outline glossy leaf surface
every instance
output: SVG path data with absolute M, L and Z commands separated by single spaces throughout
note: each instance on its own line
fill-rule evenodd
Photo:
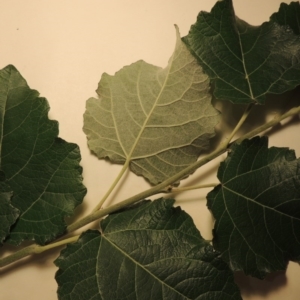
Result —
M 67 246 L 55 263 L 60 268 L 55 277 L 59 286 L 58 291 L 59 299 L 153 299 L 241 299 L 239 292 L 234 283 L 233 275 L 224 262 L 219 258 L 219 254 L 203 239 L 188 215 L 178 207 L 172 207 L 174 200 L 161 200 L 152 201 L 144 201 L 124 211 L 109 216 L 101 222 L 101 233 L 95 230 L 85 232 L 76 243 Z
M 79 165 L 80 155 L 77 145 L 66 142 L 58 137 L 58 123 L 48 119 L 49 106 L 46 99 L 38 97 L 38 92 L 29 88 L 25 80 L 13 66 L 9 66 L 1 70 L 0 75 L 0 154 L 1 169 L 5 176 L 5 181 L 11 188 L 13 192 L 12 205 L 20 211 L 20 217 L 12 229 L 8 241 L 17 245 L 24 239 L 34 240 L 38 243 L 43 244 L 64 232 L 66 226 L 64 218 L 72 214 L 75 207 L 81 203 L 86 190 L 82 183 L 81 169 Z
M 242 270 L 247 274 L 261 278 L 271 271 L 285 270 L 288 260 L 299 261 L 300 255 L 300 241 L 299 237 L 300 227 L 300 160 L 296 159 L 294 151 L 284 148 L 273 147 L 268 149 L 268 141 L 266 137 L 262 138 L 257 137 L 251 140 L 246 140 L 239 145 L 234 145 L 225 161 L 219 166 L 218 177 L 221 183 L 207 195 L 208 206 L 216 219 L 213 242 L 216 249 L 221 252 L 223 259 L 228 262 L 232 270 Z
M 296 35 L 286 26 L 282 26 L 272 21 L 266 22 L 259 26 L 252 26 L 237 17 L 234 11 L 232 0 L 223 0 L 216 3 L 210 13 L 202 12 L 198 15 L 197 22 L 192 26 L 188 35 L 183 39 L 198 59 L 204 70 L 214 83 L 215 88 L 214 93 L 216 98 L 242 104 L 251 103 L 264 104 L 267 93 L 279 94 L 292 89 L 300 84 L 300 38 Z M 286 18 L 293 18 L 293 10 L 286 10 Z
M 9 186 L 7 186 L 4 182 L 0 182 L 0 245 L 4 240 L 9 233 L 10 229 L 10 228 L 15 222 L 19 215 L 19 211 L 14 207 L 12 206 L 11 202 L 12 192 Z
M 293 31 L 294 33 L 299 35 L 300 31 L 300 3 L 298 2 L 292 2 L 289 4 L 285 3 L 281 3 L 279 11 L 271 16 L 271 20 L 281 25 L 286 25 L 290 27 Z

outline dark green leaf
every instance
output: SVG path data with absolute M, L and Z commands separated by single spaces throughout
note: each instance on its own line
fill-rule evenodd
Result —
M 270 19 L 275 22 L 276 22 L 281 25 L 287 25 L 292 29 L 294 33 L 299 35 L 300 31 L 300 6 L 299 2 L 291 2 L 289 5 L 285 3 L 281 3 L 280 8 L 278 12 L 273 14 Z
M 8 242 L 18 244 L 25 239 L 33 239 L 38 243 L 44 243 L 64 232 L 66 225 L 63 217 L 73 214 L 74 207 L 81 203 L 86 190 L 82 183 L 81 169 L 79 165 L 80 155 L 77 145 L 66 142 L 58 138 L 58 123 L 48 119 L 49 106 L 46 99 L 38 97 L 38 92 L 30 89 L 24 79 L 13 66 L 9 66 L 0 71 L 0 149 L 1 169 L 5 175 L 6 182 L 13 191 L 12 205 L 20 210 L 20 217 L 13 227 Z
M 0 182 L 0 244 L 4 241 L 5 237 L 9 234 L 10 227 L 14 224 L 19 215 L 19 211 L 11 205 L 11 202 L 12 192 L 8 185 L 7 186 L 4 182 Z
M 226 160 L 219 166 L 218 177 L 221 184 L 208 194 L 208 206 L 216 220 L 213 243 L 216 249 L 222 253 L 222 257 L 230 266 L 232 270 L 242 270 L 246 273 L 261 278 L 271 271 L 285 270 L 288 260 L 300 261 L 300 160 L 295 157 L 294 151 L 284 148 L 273 147 L 268 150 L 268 139 L 257 137 L 251 140 L 246 140 L 239 145 L 234 145 Z
M 233 275 L 228 269 L 227 265 L 219 258 L 219 254 L 203 239 L 193 223 L 192 219 L 178 207 L 172 207 L 174 201 L 161 199 L 153 202 L 145 201 L 129 209 L 109 216 L 101 222 L 101 234 L 97 231 L 88 231 L 81 236 L 77 243 L 68 246 L 54 263 L 60 268 L 55 276 L 59 286 L 58 291 L 59 299 L 141 299 L 153 299 L 157 300 L 164 299 L 219 299 L 226 300 L 241 299 L 239 292 L 233 281 Z
M 252 26 L 235 16 L 232 0 L 217 1 L 210 13 L 202 12 L 198 15 L 197 22 L 192 26 L 188 35 L 183 39 L 198 59 L 204 70 L 214 83 L 215 87 L 214 93 L 217 98 L 231 101 L 235 103 L 257 103 L 264 104 L 267 93 L 279 94 L 292 89 L 300 84 L 300 37 L 295 35 L 287 26 L 282 26 L 275 22 L 266 22 L 259 26 Z

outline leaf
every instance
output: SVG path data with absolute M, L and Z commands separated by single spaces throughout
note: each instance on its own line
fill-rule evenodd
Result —
M 76 243 L 68 245 L 54 263 L 60 268 L 56 274 L 56 279 L 59 286 L 58 291 L 59 299 L 174 299 L 241 299 L 232 274 L 225 263 L 219 258 L 219 254 L 213 251 L 212 247 L 203 239 L 188 215 L 178 207 L 172 207 L 174 200 L 160 200 L 154 201 L 144 201 L 126 210 L 109 216 L 100 223 L 102 235 L 97 230 L 85 232 Z
M 284 148 L 273 147 L 268 150 L 268 139 L 257 137 L 251 140 L 246 140 L 239 145 L 234 145 L 225 161 L 221 163 L 218 173 L 218 177 L 221 183 L 207 195 L 208 207 L 212 212 L 216 220 L 213 243 L 217 251 L 222 252 L 222 257 L 234 271 L 241 270 L 248 274 L 262 279 L 269 272 L 286 269 L 288 260 L 299 261 L 300 257 L 300 241 L 299 237 L 300 227 L 300 160 L 295 157 L 294 151 Z
M 100 158 L 108 157 L 114 163 L 130 163 L 131 170 L 137 174 L 145 177 L 153 184 L 158 183 L 175 174 L 197 160 L 200 153 L 208 147 L 210 138 L 214 136 L 214 128 L 219 120 L 219 114 L 210 103 L 209 82 L 207 76 L 202 73 L 202 69 L 180 40 L 179 32 L 177 28 L 177 41 L 174 53 L 170 59 L 167 67 L 163 69 L 149 64 L 143 61 L 139 61 L 118 71 L 114 76 L 103 74 L 97 90 L 100 99 L 92 98 L 88 100 L 84 120 L 84 131 L 87 135 L 89 148 Z
M 214 83 L 214 94 L 218 99 L 229 100 L 234 103 L 244 104 L 249 103 L 265 104 L 266 94 L 280 94 L 296 87 L 300 82 L 300 37 L 293 34 L 290 29 L 275 22 L 266 22 L 259 26 L 252 26 L 235 16 L 232 0 L 223 0 L 216 3 L 210 13 L 202 12 L 198 15 L 197 22 L 192 26 L 188 35 L 183 39 L 197 58 L 205 71 Z
M 282 3 L 281 2 L 280 8 L 278 12 L 273 14 L 270 19 L 275 22 L 276 22 L 281 25 L 287 25 L 292 29 L 295 34 L 299 35 L 300 33 L 300 6 L 299 2 L 291 2 L 290 4 Z
M 0 244 L 2 244 L 6 236 L 9 234 L 10 228 L 15 222 L 17 219 L 19 215 L 19 211 L 14 207 L 11 204 L 12 191 L 11 190 L 4 182 L 0 182 Z
M 5 175 L 6 182 L 11 188 L 13 192 L 12 205 L 20 211 L 20 217 L 13 227 L 8 239 L 9 243 L 18 244 L 25 239 L 31 239 L 41 244 L 51 240 L 64 232 L 66 227 L 64 217 L 72 214 L 75 207 L 81 203 L 86 190 L 82 183 L 81 169 L 79 165 L 80 155 L 77 145 L 68 143 L 57 137 L 58 133 L 58 123 L 47 118 L 49 106 L 45 98 L 38 98 L 38 92 L 30 89 L 18 71 L 12 65 L 0 70 L 0 161 L 0 166 Z

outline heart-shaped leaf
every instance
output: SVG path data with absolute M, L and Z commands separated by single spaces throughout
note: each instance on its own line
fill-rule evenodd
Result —
M 217 98 L 243 104 L 248 103 L 257 103 L 264 104 L 267 93 L 279 94 L 292 89 L 300 84 L 300 37 L 296 35 L 286 26 L 282 26 L 275 22 L 266 22 L 259 26 L 252 26 L 235 16 L 232 0 L 223 0 L 216 3 L 210 13 L 202 12 L 198 15 L 197 22 L 192 26 L 188 35 L 183 39 L 198 59 L 204 70 L 214 82 L 215 88 L 214 93 Z
M 202 69 L 181 40 L 177 29 L 177 41 L 174 53 L 169 61 L 168 66 L 164 69 L 139 61 L 118 71 L 114 76 L 103 74 L 97 90 L 100 99 L 91 98 L 87 102 L 87 106 L 84 118 L 84 131 L 87 135 L 89 148 L 100 158 L 108 157 L 112 162 L 119 163 L 129 162 L 132 171 L 147 178 L 151 183 L 156 184 L 175 174 L 197 160 L 200 153 L 208 147 L 210 138 L 214 136 L 214 128 L 219 120 L 219 114 L 211 104 L 211 97 L 209 93 L 209 81 L 207 76 L 203 74 Z
M 271 271 L 285 270 L 288 260 L 299 261 L 300 257 L 300 159 L 296 159 L 294 151 L 284 148 L 273 147 L 268 150 L 268 141 L 266 137 L 262 138 L 257 137 L 251 140 L 246 140 L 239 145 L 234 145 L 225 161 L 221 164 L 218 173 L 218 177 L 221 183 L 212 191 L 207 196 L 209 208 L 212 212 L 216 220 L 213 243 L 216 249 L 222 253 L 222 258 L 229 263 L 232 270 L 242 270 L 246 273 L 261 278 Z
M 233 280 L 233 275 L 226 264 L 219 258 L 219 254 L 213 250 L 211 245 L 203 239 L 193 223 L 192 219 L 178 207 L 172 207 L 174 200 L 161 200 L 154 201 L 144 201 L 126 210 L 109 216 L 101 222 L 101 233 L 95 230 L 85 232 L 76 243 L 67 246 L 55 263 L 60 268 L 56 274 L 56 279 L 59 286 L 58 291 L 59 299 L 141 299 L 178 299 L 219 299 L 226 300 L 241 299 L 238 289 Z
M 72 214 L 75 207 L 81 203 L 86 190 L 82 183 L 82 169 L 79 165 L 80 155 L 77 145 L 68 143 L 57 137 L 58 133 L 58 123 L 48 119 L 49 106 L 46 99 L 38 97 L 38 92 L 30 89 L 22 76 L 12 65 L 0 70 L 0 166 L 5 175 L 5 181 L 13 190 L 12 205 L 20 211 L 20 217 L 12 229 L 8 239 L 10 243 L 18 244 L 25 239 L 34 240 L 38 243 L 43 244 L 48 241 L 63 233 L 66 227 L 64 217 Z

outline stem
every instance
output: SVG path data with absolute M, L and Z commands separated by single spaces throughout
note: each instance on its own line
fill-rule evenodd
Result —
M 179 193 L 185 191 L 200 189 L 207 188 L 215 187 L 220 183 L 210 183 L 212 184 L 207 184 L 191 186 L 176 188 L 170 187 L 165 190 L 166 193 Z
M 93 212 L 89 215 L 72 224 L 67 227 L 67 232 L 69 233 L 86 225 L 111 213 L 115 212 L 120 209 L 133 204 L 139 201 L 156 194 L 163 193 L 165 188 L 184 177 L 188 174 L 192 173 L 199 168 L 212 160 L 227 151 L 227 147 L 223 147 L 218 149 L 214 151 L 210 154 L 197 161 L 181 171 L 159 184 L 147 190 L 137 194 L 136 195 L 126 199 L 121 202 L 100 210 Z
M 175 182 L 181 179 L 187 175 L 192 173 L 201 167 L 215 158 L 226 152 L 228 147 L 227 143 L 223 143 L 220 147 L 208 155 L 197 161 L 168 179 L 161 183 L 149 189 L 109 207 L 92 213 L 85 217 L 72 224 L 67 227 L 67 232 L 71 232 L 84 226 L 94 221 L 123 208 L 153 195 L 165 192 L 166 187 L 170 186 Z M 234 142 L 239 143 L 245 139 L 251 138 L 265 131 L 270 128 L 279 123 L 284 119 L 295 115 L 300 113 L 300 105 L 299 107 L 293 108 L 286 113 L 280 116 L 275 118 L 263 125 L 255 129 L 244 135 Z
M 279 116 L 274 117 L 273 119 L 244 135 L 235 141 L 235 143 L 239 143 L 243 141 L 244 139 L 248 139 L 257 135 L 278 124 L 283 120 L 289 117 L 295 116 L 296 115 L 300 113 L 300 106 L 299 106 L 291 109 L 287 112 Z
M 129 165 L 129 160 L 127 160 L 123 166 L 120 172 L 108 190 L 101 200 L 93 210 L 93 212 L 97 211 L 101 208 L 104 203 L 116 186 L 124 174 L 127 169 Z
M 49 245 L 41 246 L 37 246 L 35 253 L 41 253 L 45 251 L 50 250 L 50 249 L 65 245 L 66 244 L 73 243 L 77 241 L 80 235 L 77 235 L 75 236 L 61 240 L 57 242 L 48 244 Z
M 36 253 L 34 252 L 37 246 L 38 245 L 32 245 L 27 247 L 26 247 L 12 254 L 0 259 L 0 268 L 8 265 L 23 258 L 27 256 Z
M 50 244 L 44 246 L 36 245 L 31 245 L 20 250 L 16 251 L 16 252 L 1 259 L 0 260 L 0 268 L 8 265 L 14 262 L 33 254 L 38 254 L 53 248 L 61 246 L 70 243 L 78 241 L 79 235 L 73 237 L 69 238 Z
M 71 232 L 107 215 L 127 206 L 135 203 L 150 196 L 160 193 L 166 192 L 165 188 L 186 176 L 220 155 L 226 152 L 228 147 L 227 143 L 223 143 L 221 146 L 210 154 L 204 157 L 163 182 L 147 190 L 129 198 L 121 202 L 104 209 L 92 212 L 91 214 L 72 224 L 67 227 L 67 233 Z M 0 259 L 0 267 L 4 267 L 16 261 L 32 254 L 38 254 L 53 248 L 77 241 L 80 235 L 76 236 L 43 246 L 33 245 L 26 247 L 12 254 Z M 244 135 L 235 141 L 235 143 L 239 143 L 246 139 L 251 138 L 263 132 L 279 123 L 284 119 L 300 113 L 300 106 L 291 109 L 286 113 L 273 119 L 265 124 Z M 121 178 L 127 167 L 127 165 L 123 172 L 121 171 L 118 177 Z M 213 187 L 216 184 L 209 184 L 205 187 Z M 117 183 L 117 179 L 114 184 L 114 187 Z M 187 189 L 189 188 L 182 188 L 179 190 Z M 204 188 L 205 184 L 201 186 Z
M 249 115 L 254 105 L 253 103 L 252 103 L 248 105 L 245 110 L 237 125 L 236 126 L 227 140 L 226 139 L 225 145 L 228 146 L 230 142 L 237 132 L 241 127 L 242 126 Z

